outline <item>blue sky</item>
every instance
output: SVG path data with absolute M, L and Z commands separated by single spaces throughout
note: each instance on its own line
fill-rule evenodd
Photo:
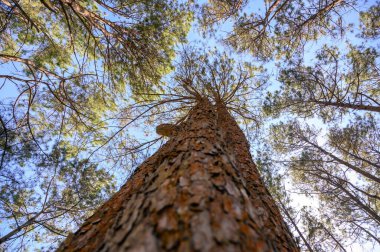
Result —
M 255 60 L 247 54 L 236 55 L 232 51 L 220 44 L 217 39 L 208 37 L 204 39 L 198 30 L 196 26 L 193 26 L 188 36 L 189 44 L 195 44 L 201 47 L 205 45 L 210 48 L 215 47 L 221 51 L 225 50 L 231 52 L 231 55 L 237 60 L 253 62 Z M 343 53 L 346 49 L 344 41 L 337 43 L 337 41 L 331 40 L 321 40 L 315 43 L 313 42 L 308 44 L 304 56 L 304 60 L 306 64 L 312 64 L 315 60 L 315 51 L 319 49 L 324 44 L 337 45 Z M 154 132 L 154 127 L 141 124 L 144 127 L 132 127 L 126 130 L 137 138 L 143 140 L 148 140 L 156 138 L 157 136 Z M 294 206 L 298 208 L 307 205 L 315 206 L 319 203 L 316 199 L 295 193 L 292 196 Z M 269 90 L 273 90 L 278 89 L 280 85 L 276 79 L 278 70 L 274 61 L 264 64 L 268 71 L 273 74 L 270 80 L 270 85 Z M 8 83 L 0 90 L 0 100 L 4 102 L 7 98 L 12 100 L 18 93 L 18 92 L 14 85 Z M 0 65 L 0 74 L 9 74 L 9 72 L 17 72 L 21 67 L 16 63 L 15 65 L 7 64 Z M 231 30 L 232 27 L 230 22 L 227 22 L 218 28 L 217 37 L 224 37 L 227 32 Z M 369 244 L 354 244 L 352 250 L 353 251 L 374 251 Z M 314 118 L 307 122 L 326 131 L 326 126 L 321 120 Z M 350 21 L 357 25 L 358 16 L 357 12 L 352 11 L 347 16 Z M 120 175 L 121 171 L 113 171 L 119 179 L 118 184 L 121 185 L 126 179 L 126 173 Z M 348 38 L 349 42 L 357 44 L 362 42 L 352 33 Z M 264 6 L 256 5 L 248 5 L 246 9 L 247 11 L 258 10 Z M 1 228 L 1 233 L 5 233 L 8 228 L 5 222 L 0 224 Z M 323 134 L 321 134 L 319 139 L 322 144 L 325 140 Z M 287 181 L 287 185 L 291 191 L 293 188 L 290 181 Z M 372 5 L 375 1 L 368 1 L 367 5 Z M 144 130 L 148 130 L 149 134 L 145 134 Z M 178 46 L 178 50 L 181 50 L 182 46 Z M 380 250 L 380 247 L 376 247 L 375 250 Z M 267 121 L 268 126 L 272 121 Z M 347 121 L 341 122 L 346 123 Z

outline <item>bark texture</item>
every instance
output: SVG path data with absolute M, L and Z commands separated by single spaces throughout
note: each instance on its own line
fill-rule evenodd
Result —
M 191 112 L 188 120 L 178 126 L 177 133 L 164 146 L 137 168 L 133 175 L 122 188 L 91 217 L 87 221 L 81 228 L 61 245 L 59 251 L 184 251 L 299 251 L 273 199 L 264 186 L 250 155 L 248 143 L 243 133 L 223 105 L 214 106 L 204 99 Z

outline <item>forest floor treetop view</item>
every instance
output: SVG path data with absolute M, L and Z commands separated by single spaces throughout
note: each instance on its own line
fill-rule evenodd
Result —
M 355 251 L 380 251 L 380 53 L 380 2 L 373 0 L 205 0 L 201 1 L 167 0 L 0 0 L 0 251 Z

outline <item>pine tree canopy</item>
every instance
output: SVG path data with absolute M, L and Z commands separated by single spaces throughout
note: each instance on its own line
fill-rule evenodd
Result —
M 228 0 L 187 1 L 181 0 L 0 0 L 0 251 L 53 251 L 80 226 L 132 176 L 135 168 L 176 135 L 180 124 L 188 120 L 194 107 L 201 101 L 226 108 L 243 131 L 252 155 L 266 187 L 275 200 L 301 251 L 380 251 L 380 2 L 376 0 Z

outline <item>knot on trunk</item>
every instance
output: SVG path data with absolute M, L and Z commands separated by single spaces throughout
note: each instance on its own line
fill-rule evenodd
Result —
M 156 127 L 156 133 L 163 136 L 170 137 L 171 137 L 177 134 L 178 130 L 178 126 L 177 126 L 173 124 L 161 124 Z

